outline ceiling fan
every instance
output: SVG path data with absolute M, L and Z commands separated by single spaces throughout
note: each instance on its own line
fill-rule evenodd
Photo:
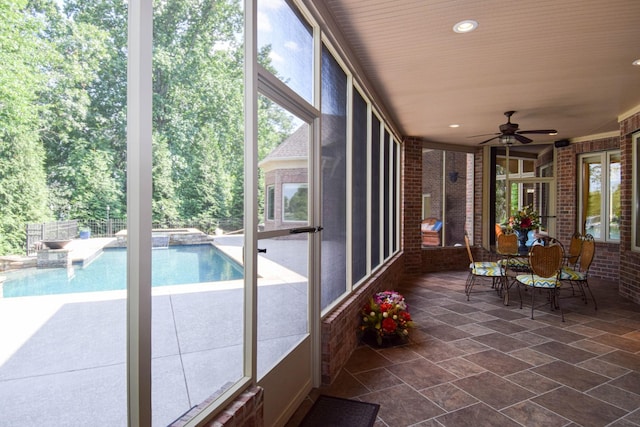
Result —
M 511 117 L 516 111 L 508 111 L 503 114 L 508 118 L 507 123 L 501 124 L 499 127 L 500 132 L 493 134 L 493 137 L 479 143 L 480 144 L 484 144 L 497 138 L 502 144 L 511 145 L 516 141 L 517 141 L 523 144 L 528 144 L 534 140 L 522 135 L 525 134 L 542 134 L 553 135 L 557 134 L 557 131 L 553 129 L 537 130 L 519 130 L 519 125 L 510 121 Z M 481 134 L 476 136 L 482 136 Z

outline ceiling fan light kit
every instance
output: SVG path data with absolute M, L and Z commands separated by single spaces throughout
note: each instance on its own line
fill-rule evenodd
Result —
M 499 138 L 500 143 L 504 144 L 505 145 L 513 145 L 515 141 L 515 137 L 512 135 L 500 135 Z

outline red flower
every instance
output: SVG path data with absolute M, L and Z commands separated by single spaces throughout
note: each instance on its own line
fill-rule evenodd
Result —
M 382 328 L 384 332 L 388 333 L 392 333 L 396 330 L 397 326 L 395 321 L 393 319 L 389 318 L 385 318 L 382 322 Z
M 409 312 L 403 311 L 404 312 L 400 312 L 399 315 L 402 319 L 402 320 L 407 321 L 411 321 L 411 317 Z
M 526 229 L 530 228 L 532 224 L 532 220 L 529 218 L 527 217 L 525 217 L 521 219 L 520 227 L 524 229 Z
M 381 303 L 380 306 L 380 311 L 383 313 L 388 311 L 392 309 L 393 307 L 393 305 L 389 303 Z

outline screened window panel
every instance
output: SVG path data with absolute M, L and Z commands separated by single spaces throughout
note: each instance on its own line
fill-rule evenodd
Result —
M 423 153 L 423 169 L 422 192 L 430 194 L 431 204 L 430 216 L 442 222 L 437 236 L 426 234 L 423 240 L 423 246 L 449 246 L 464 245 L 464 231 L 473 232 L 472 214 L 474 197 L 473 186 L 473 155 L 459 152 L 438 150 L 428 150 Z M 496 198 L 496 204 L 500 201 L 504 211 L 506 208 L 504 196 Z M 504 180 L 500 180 L 503 185 L 502 191 L 504 195 Z
M 373 114 L 371 129 L 371 167 L 370 171 L 371 193 L 371 229 L 370 233 L 371 239 L 371 265 L 372 269 L 381 264 L 380 255 L 380 129 L 381 121 Z
M 352 147 L 352 284 L 355 284 L 366 275 L 367 213 L 367 103 L 357 90 L 353 87 L 353 124 Z
M 444 237 L 443 245 L 447 246 L 464 245 L 464 232 L 466 227 L 467 213 L 467 200 L 473 198 L 473 192 L 467 177 L 467 154 L 458 152 L 445 151 L 445 170 L 446 172 L 442 178 L 445 184 L 445 194 L 444 199 L 445 213 L 444 218 L 446 218 L 443 228 L 445 232 L 440 234 Z
M 392 229 L 392 253 L 396 252 L 398 248 L 398 211 L 397 207 L 398 201 L 398 193 L 397 189 L 398 179 L 397 175 L 398 169 L 398 154 L 399 148 L 398 144 L 393 143 L 392 148 L 392 224 L 391 222 Z
M 322 146 L 321 150 L 322 178 L 322 224 L 324 228 L 322 233 L 321 298 L 321 307 L 324 309 L 347 290 L 346 271 L 346 136 L 347 76 L 327 48 L 323 46 L 322 53 Z
M 390 135 L 386 129 L 384 133 L 383 170 L 383 237 L 384 259 L 388 258 L 390 254 L 390 217 L 391 219 L 390 210 L 390 181 L 391 183 L 390 174 L 391 170 L 390 165 Z
M 258 0 L 258 62 L 270 71 L 308 102 L 313 104 L 313 29 L 289 1 L 283 0 Z

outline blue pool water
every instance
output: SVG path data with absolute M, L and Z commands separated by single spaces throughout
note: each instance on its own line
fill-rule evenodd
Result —
M 45 295 L 116 290 L 124 290 L 126 285 L 126 249 L 105 249 L 101 255 L 86 267 L 75 266 L 69 269 L 60 268 L 52 269 L 28 269 L 3 273 L 7 278 L 4 284 L 3 297 L 11 297 Z M 228 258 L 212 245 L 186 245 L 152 250 L 152 287 L 242 279 L 243 275 L 242 267 Z

